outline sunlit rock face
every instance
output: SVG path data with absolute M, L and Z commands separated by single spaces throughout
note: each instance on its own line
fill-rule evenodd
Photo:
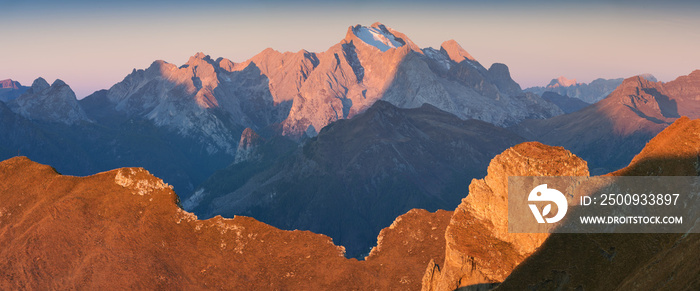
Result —
M 531 257 L 509 275 L 495 290 L 550 290 L 554 289 L 605 290 L 695 290 L 700 288 L 700 267 L 697 263 L 700 258 L 700 233 L 614 234 L 593 234 L 552 234 Z M 614 176 L 696 176 L 700 174 L 698 163 L 700 155 L 700 120 L 681 117 L 653 138 L 627 167 L 610 174 Z M 694 206 L 680 208 L 678 215 L 686 215 L 687 211 L 693 211 Z M 697 220 L 694 227 L 698 227 Z
M 257 66 L 269 80 L 269 88 L 275 104 L 285 104 L 289 106 L 281 128 L 283 134 L 289 136 L 314 135 L 322 128 L 335 120 L 349 118 L 365 110 L 378 100 L 385 100 L 401 108 L 415 108 L 427 103 L 465 119 L 471 118 L 478 119 L 499 125 L 509 125 L 526 118 L 547 118 L 562 113 L 558 108 L 534 95 L 524 93 L 511 78 L 507 66 L 496 63 L 488 70 L 454 41 L 446 41 L 439 50 L 431 48 L 421 49 L 405 35 L 382 24 L 376 23 L 368 27 L 360 25 L 349 27 L 345 38 L 324 52 L 314 53 L 303 50 L 295 53 L 282 53 L 268 49 L 243 63 L 233 64 L 227 61 L 218 62 L 227 70 L 234 71 L 250 66 Z
M 553 147 L 534 142 L 530 142 L 517 145 L 508 149 L 494 158 L 489 165 L 488 173 L 484 179 L 473 179 L 469 187 L 469 194 L 455 210 L 445 233 L 446 251 L 444 263 L 434 262 L 428 266 L 423 281 L 423 290 L 452 290 L 462 287 L 481 284 L 502 282 L 515 267 L 536 250 L 548 236 L 548 234 L 522 234 L 508 233 L 508 201 L 508 176 L 589 176 L 586 162 L 561 147 Z
M 0 285 L 2 290 L 28 289 L 229 289 L 233 287 L 252 290 L 269 289 L 317 290 L 344 289 L 361 290 L 418 289 L 425 265 L 433 258 L 441 258 L 444 254 L 444 234 L 451 212 L 439 211 L 432 213 L 418 208 L 400 216 L 376 238 L 377 245 L 365 261 L 344 258 L 344 247 L 335 245 L 329 237 L 305 231 L 283 231 L 249 217 L 239 216 L 228 220 L 218 216 L 204 221 L 178 207 L 178 198 L 169 185 L 142 168 L 121 168 L 84 177 L 60 175 L 51 167 L 33 162 L 24 156 L 0 162 L 0 236 L 0 271 L 3 275 Z

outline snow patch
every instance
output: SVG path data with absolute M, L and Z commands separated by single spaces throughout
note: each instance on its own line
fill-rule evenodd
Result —
M 426 56 L 435 61 L 442 66 L 445 70 L 449 70 L 451 66 L 451 61 L 448 56 L 445 55 L 438 50 L 435 49 L 431 47 L 429 47 L 424 49 L 423 48 L 423 52 Z
M 404 45 L 396 39 L 396 37 L 392 33 L 385 32 L 378 28 L 372 27 L 365 27 L 363 26 L 358 29 L 354 29 L 353 31 L 357 37 L 367 44 L 375 47 L 384 52 L 390 49 L 400 47 Z

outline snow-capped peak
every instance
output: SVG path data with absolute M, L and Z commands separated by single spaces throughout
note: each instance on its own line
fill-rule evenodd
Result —
M 561 76 L 556 79 L 552 79 L 550 83 L 548 84 L 547 88 L 568 87 L 575 86 L 579 84 L 580 83 L 577 83 L 576 79 L 568 79 L 563 76 Z
M 352 28 L 353 33 L 362 41 L 367 44 L 375 47 L 381 51 L 384 52 L 390 49 L 400 47 L 406 44 L 405 42 L 393 34 L 383 25 L 379 24 L 375 24 L 370 27 L 362 26 L 358 25 Z

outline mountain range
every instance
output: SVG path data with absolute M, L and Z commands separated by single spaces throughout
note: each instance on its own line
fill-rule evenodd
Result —
M 594 80 L 590 83 L 580 83 L 573 79 L 568 79 L 563 76 L 561 76 L 555 79 L 552 79 L 548 85 L 543 87 L 531 87 L 524 90 L 524 91 L 534 93 L 544 97 L 545 92 L 552 92 L 566 97 L 579 99 L 589 104 L 595 103 L 605 98 L 611 93 L 623 82 L 624 78 L 608 79 L 599 78 Z M 657 80 L 652 74 L 641 74 L 640 76 L 652 82 L 657 82 Z
M 541 94 L 541 96 L 543 99 L 553 103 L 561 109 L 565 113 L 572 113 L 582 109 L 590 105 L 590 104 L 583 101 L 577 98 L 570 97 L 561 95 L 557 93 L 549 91 L 546 91 Z
M 446 41 L 439 50 L 430 48 L 420 49 L 405 35 L 376 22 L 368 27 L 358 25 L 349 28 L 344 39 L 324 52 L 314 53 L 302 50 L 296 53 L 282 53 L 269 49 L 240 64 L 223 58 L 213 59 L 202 53 L 197 53 L 180 67 L 163 61 L 155 61 L 146 69 L 135 69 L 122 80 L 106 90 L 100 90 L 78 101 L 68 86 L 58 79 L 51 87 L 40 77 L 24 95 L 7 102 L 9 109 L 42 133 L 24 134 L 28 139 L 7 138 L 2 144 L 7 149 L 1 158 L 8 158 L 19 152 L 41 162 L 52 164 L 63 173 L 82 175 L 119 166 L 146 166 L 178 189 L 184 199 L 210 175 L 234 161 L 243 129 L 249 128 L 264 137 L 283 136 L 298 142 L 315 135 L 325 126 L 337 120 L 350 118 L 368 109 L 378 100 L 384 100 L 402 108 L 417 108 L 427 103 L 464 119 L 474 118 L 502 126 L 515 124 L 526 118 L 547 118 L 563 113 L 558 107 L 534 94 L 523 92 L 503 64 L 494 64 L 487 70 L 454 41 Z M 74 165 L 26 145 L 38 143 L 69 143 L 73 142 L 49 136 L 56 132 L 69 136 L 99 140 L 98 144 L 88 144 L 76 150 L 67 149 L 66 156 L 81 156 L 81 165 Z M 108 155 L 86 155 L 87 148 L 106 148 L 108 153 L 125 141 L 123 136 L 136 134 L 145 137 L 128 145 L 129 149 Z M 157 150 L 162 146 L 141 146 L 135 144 L 148 138 L 151 143 L 169 144 L 163 151 Z M 175 165 L 167 165 L 174 159 L 178 160 Z M 23 127 L 10 131 L 26 131 Z M 123 153 L 133 153 L 128 159 Z
M 339 121 L 328 126 L 315 138 L 298 148 L 276 139 L 268 143 L 261 142 L 251 130 L 239 146 L 250 158 L 244 163 L 236 163 L 215 174 L 199 187 L 191 198 L 184 200 L 183 206 L 202 217 L 248 215 L 282 229 L 304 229 L 326 234 L 346 247 L 350 256 L 363 256 L 381 228 L 389 224 L 392 218 L 412 208 L 451 209 L 463 195 L 468 181 L 485 174 L 487 162 L 500 151 L 523 140 L 520 136 L 547 144 L 564 147 L 588 161 L 591 173 L 604 174 L 621 168 L 630 162 L 649 140 L 683 114 L 696 118 L 700 111 L 693 107 L 700 89 L 697 71 L 668 83 L 652 82 L 640 77 L 629 78 L 604 100 L 576 112 L 541 120 L 526 120 L 511 128 L 517 135 L 506 133 L 497 127 L 473 120 L 463 121 L 428 104 L 418 109 L 403 110 L 381 100 L 364 113 L 346 121 Z M 678 114 L 672 104 L 679 104 L 684 107 Z
M 50 84 L 40 77 L 20 96 L 3 104 L 6 122 L 0 136 L 2 158 L 25 155 L 39 162 L 53 165 L 61 174 L 84 175 L 126 166 L 144 166 L 176 188 L 185 207 L 203 216 L 249 214 L 284 229 L 310 229 L 329 235 L 346 246 L 353 257 L 366 254 L 380 230 L 400 214 L 412 208 L 451 208 L 457 205 L 469 178 L 483 175 L 490 157 L 524 139 L 495 126 L 513 125 L 527 118 L 547 118 L 563 113 L 557 106 L 531 93 L 525 93 L 511 77 L 507 66 L 498 63 L 486 68 L 454 41 L 445 41 L 439 49 L 417 47 L 406 35 L 375 22 L 372 26 L 351 26 L 341 41 L 324 52 L 281 53 L 268 48 L 242 64 L 197 53 L 180 67 L 160 60 L 143 69 L 136 69 L 110 88 L 77 100 L 69 86 L 59 79 Z M 288 218 L 278 212 L 285 200 L 304 192 L 308 195 L 318 195 L 307 206 L 287 207 Z M 315 189 L 297 189 L 280 183 L 328 176 L 330 178 Z M 381 208 L 402 191 L 394 187 L 418 186 L 403 204 Z M 355 117 L 369 110 L 373 111 L 364 118 L 327 129 L 328 136 L 309 140 L 334 122 Z M 258 196 L 280 187 L 289 191 L 272 200 L 260 200 Z M 332 190 L 345 200 L 323 210 L 333 198 L 326 190 Z M 259 180 L 283 170 L 289 173 L 275 182 Z M 309 161 L 319 166 L 313 174 L 306 165 Z M 350 206 L 344 215 L 333 217 L 343 206 Z M 266 143 L 255 149 L 255 136 Z M 435 132 L 441 130 L 455 135 L 451 137 Z M 462 151 L 469 153 L 468 157 L 456 158 Z M 321 222 L 336 219 L 336 226 Z M 329 141 L 342 139 L 346 141 L 337 145 Z M 384 197 L 376 197 L 381 192 L 393 193 Z M 399 108 L 414 108 L 409 114 Z M 443 142 L 451 143 L 442 153 Z M 363 207 L 373 202 L 376 207 Z
M 688 75 L 666 83 L 650 81 L 639 76 L 626 79 L 606 98 L 579 111 L 544 120 L 526 120 L 511 129 L 524 137 L 551 145 L 562 146 L 588 161 L 592 174 L 603 174 L 617 170 L 627 165 L 649 140 L 681 116 L 696 118 L 700 116 L 700 72 L 697 70 Z

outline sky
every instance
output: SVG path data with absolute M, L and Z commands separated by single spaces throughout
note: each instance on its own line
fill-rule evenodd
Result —
M 597 78 L 621 78 L 649 72 L 662 81 L 669 81 L 700 68 L 700 6 L 699 1 L 647 1 L 643 0 L 597 1 L 537 0 L 523 1 L 501 0 L 431 1 L 237 1 L 212 0 L 198 1 L 136 1 L 132 0 L 112 1 L 14 1 L 0 0 L 0 79 L 9 78 L 29 86 L 36 77 L 43 77 L 50 83 L 59 78 L 72 87 L 79 99 L 97 90 L 107 89 L 121 80 L 134 69 L 145 69 L 156 59 L 182 66 L 196 52 L 203 52 L 213 58 L 224 57 L 240 63 L 269 47 L 282 51 L 324 51 L 344 38 L 349 26 L 360 24 L 368 26 L 377 21 L 407 35 L 417 46 L 439 48 L 443 41 L 453 39 L 487 68 L 494 62 L 507 64 L 513 77 L 523 88 L 548 84 L 551 79 L 561 76 L 587 83 Z

